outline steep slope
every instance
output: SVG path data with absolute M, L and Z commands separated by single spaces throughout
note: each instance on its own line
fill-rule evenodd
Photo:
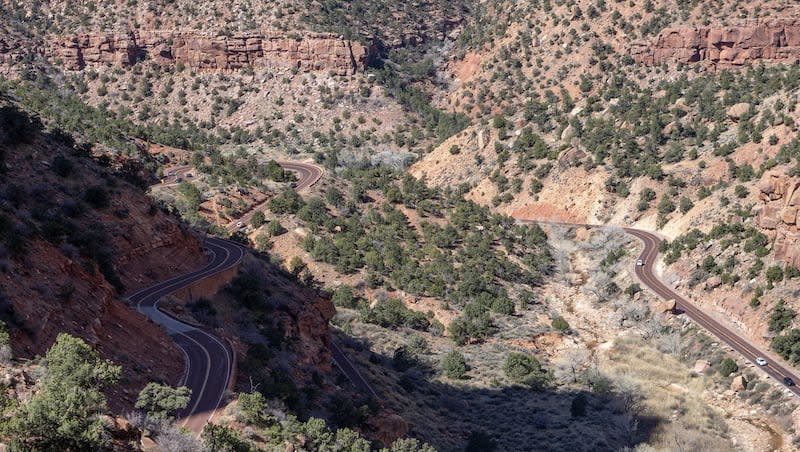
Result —
M 128 308 L 120 299 L 123 292 L 199 266 L 206 260 L 197 239 L 182 228 L 177 220 L 166 216 L 118 171 L 100 165 L 84 152 L 79 152 L 71 137 L 60 132 L 42 133 L 37 121 L 29 121 L 27 115 L 6 102 L 2 107 L 3 167 L 2 222 L 4 238 L 2 276 L 3 319 L 11 326 L 14 354 L 30 358 L 49 348 L 58 332 L 66 332 L 81 337 L 100 350 L 102 355 L 124 366 L 126 383 L 112 399 L 113 408 L 131 407 L 137 391 L 148 379 L 174 384 L 183 373 L 183 360 L 179 351 L 162 330 Z
M 580 1 L 573 7 L 553 4 L 549 16 L 508 5 L 514 15 L 503 8 L 487 9 L 481 14 L 509 24 L 507 28 L 492 31 L 475 21 L 462 35 L 465 52 L 450 61 L 446 73 L 453 81 L 453 89 L 440 98 L 440 105 L 463 110 L 476 118 L 468 129 L 444 142 L 412 167 L 411 173 L 436 185 L 464 186 L 472 199 L 517 217 L 635 226 L 656 231 L 673 240 L 664 272 L 674 283 L 757 342 L 767 346 L 775 334 L 768 326 L 774 307 L 796 287 L 794 250 L 797 246 L 792 195 L 796 171 L 798 67 L 794 62 L 796 7 L 773 2 L 734 6 L 710 11 L 707 6 L 651 2 L 642 9 Z M 731 10 L 754 19 L 735 21 L 725 16 Z M 711 258 L 703 269 L 697 265 Z

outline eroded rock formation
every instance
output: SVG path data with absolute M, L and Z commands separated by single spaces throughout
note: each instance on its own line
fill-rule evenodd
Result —
M 798 230 L 798 212 L 800 208 L 800 178 L 788 176 L 777 172 L 772 171 L 764 174 L 758 185 L 760 193 L 759 197 L 763 204 L 760 207 L 756 216 L 756 224 L 770 236 L 775 238 L 774 249 L 776 259 L 781 260 L 796 267 L 800 267 L 800 234 Z
M 241 34 L 230 36 L 211 35 L 192 31 L 132 31 L 125 33 L 88 33 L 63 38 L 53 43 L 45 52 L 50 59 L 60 60 L 67 69 L 80 70 L 87 66 L 102 64 L 129 66 L 141 61 L 152 61 L 164 67 L 181 63 L 192 69 L 203 70 L 237 70 L 246 67 L 274 69 L 296 69 L 302 72 L 327 71 L 340 75 L 346 75 L 365 69 L 370 50 L 360 43 L 346 40 L 337 35 L 328 33 L 306 33 L 295 38 L 282 34 Z
M 680 27 L 666 28 L 651 42 L 641 42 L 632 46 L 631 54 L 636 62 L 652 65 L 667 62 L 680 62 L 684 63 L 705 62 L 714 68 L 725 68 L 738 66 L 757 61 L 767 61 L 793 63 L 800 61 L 800 19 L 796 20 L 760 20 L 746 21 L 739 25 L 724 27 Z

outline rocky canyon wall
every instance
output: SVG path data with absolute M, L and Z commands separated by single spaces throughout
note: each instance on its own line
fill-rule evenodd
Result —
M 369 48 L 355 41 L 348 41 L 337 35 L 328 33 L 308 33 L 292 37 L 282 34 L 240 34 L 231 36 L 213 35 L 191 31 L 131 31 L 126 33 L 87 33 L 62 38 L 51 43 L 44 52 L 49 59 L 61 61 L 65 68 L 72 70 L 80 70 L 88 66 L 103 64 L 130 66 L 142 61 L 151 61 L 163 66 L 169 66 L 181 63 L 194 70 L 238 70 L 246 67 L 272 69 L 295 69 L 302 72 L 325 71 L 341 75 L 347 75 L 365 69 L 370 52 Z
M 763 61 L 793 64 L 800 61 L 800 19 L 794 20 L 754 20 L 744 21 L 737 25 L 721 27 L 681 27 L 665 28 L 652 42 L 641 42 L 632 46 L 631 55 L 636 62 L 651 65 L 667 62 L 693 63 L 704 62 L 714 69 L 721 69 L 739 66 L 752 62 Z
M 756 223 L 774 242 L 775 258 L 800 269 L 800 232 L 798 232 L 798 214 L 800 210 L 800 178 L 792 177 L 774 171 L 765 173 L 759 184 L 761 204 L 758 209 L 756 216 Z

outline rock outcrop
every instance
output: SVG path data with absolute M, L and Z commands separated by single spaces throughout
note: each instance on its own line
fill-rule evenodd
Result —
M 755 220 L 757 225 L 764 230 L 767 234 L 775 239 L 774 248 L 775 258 L 800 268 L 800 234 L 798 230 L 798 212 L 800 208 L 800 178 L 790 176 L 774 171 L 764 173 L 758 185 L 760 193 L 759 198 L 762 203 L 757 212 Z
M 692 371 L 698 374 L 702 374 L 706 372 L 706 370 L 710 367 L 710 363 L 708 360 L 704 360 L 700 359 L 701 360 L 697 360 Z
M 388 447 L 396 440 L 403 437 L 408 433 L 409 427 L 407 422 L 400 416 L 385 409 L 380 411 L 377 415 L 368 419 L 367 424 L 381 442 Z
M 760 20 L 744 21 L 740 25 L 724 27 L 674 27 L 665 29 L 651 42 L 641 42 L 632 46 L 631 54 L 636 62 L 651 65 L 667 62 L 679 62 L 684 63 L 705 62 L 715 69 L 720 69 L 739 66 L 756 61 L 768 61 L 794 63 L 800 61 L 800 19 L 796 20 Z
M 746 378 L 742 375 L 737 375 L 739 376 L 734 377 L 731 384 L 730 389 L 735 392 L 738 392 L 746 390 L 748 382 Z
M 214 35 L 192 31 L 131 31 L 126 33 L 87 33 L 63 38 L 51 44 L 45 53 L 51 59 L 61 61 L 65 68 L 72 70 L 80 70 L 88 66 L 103 64 L 130 66 L 142 61 L 151 61 L 163 66 L 169 66 L 181 63 L 194 70 L 237 70 L 247 67 L 273 69 L 295 69 L 303 72 L 326 71 L 345 76 L 365 68 L 369 55 L 369 48 L 357 42 L 346 40 L 337 35 L 328 33 L 308 33 L 294 37 L 281 34 L 239 34 L 230 36 Z

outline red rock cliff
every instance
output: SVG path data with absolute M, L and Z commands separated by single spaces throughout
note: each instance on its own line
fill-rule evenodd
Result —
M 697 62 L 706 62 L 713 68 L 726 68 L 744 65 L 749 62 L 762 61 L 793 63 L 800 61 L 800 19 L 795 20 L 758 20 L 748 21 L 736 26 L 722 27 L 684 27 L 666 28 L 651 42 L 643 42 L 633 45 L 630 53 L 636 62 L 650 65 L 672 62 L 692 63 Z
M 219 36 L 190 31 L 132 31 L 127 33 L 95 33 L 81 34 L 61 39 L 53 43 L 45 52 L 48 57 L 61 60 L 67 69 L 80 70 L 88 65 L 109 63 L 116 65 L 129 66 L 143 60 L 148 60 L 164 66 L 182 63 L 195 70 L 236 70 L 248 66 L 255 68 L 280 69 L 296 68 L 302 72 L 329 71 L 343 76 L 365 69 L 370 50 L 358 42 L 348 41 L 335 34 L 325 33 L 307 33 L 295 38 L 280 34 L 239 34 L 231 36 Z
M 775 258 L 800 268 L 800 234 L 798 230 L 798 211 L 800 211 L 800 178 L 792 177 L 772 171 L 764 174 L 759 184 L 761 205 L 756 216 L 756 224 L 771 238 L 775 239 L 774 248 Z

